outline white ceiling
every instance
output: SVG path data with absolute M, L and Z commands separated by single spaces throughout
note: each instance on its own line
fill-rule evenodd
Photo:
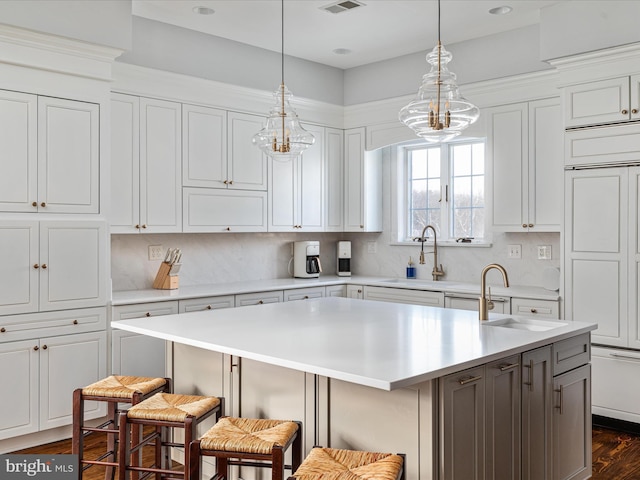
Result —
M 437 43 L 437 2 L 433 0 L 361 0 L 366 5 L 334 15 L 320 8 L 332 4 L 336 0 L 284 0 L 284 54 L 344 69 L 430 49 Z M 281 52 L 281 0 L 133 0 L 132 14 L 275 51 Z M 539 23 L 540 8 L 560 1 L 526 0 L 441 0 L 441 40 L 446 45 Z M 490 15 L 489 9 L 508 4 L 514 11 L 505 15 Z M 210 15 L 196 15 L 192 10 L 197 5 L 211 8 L 216 12 Z M 346 56 L 333 53 L 334 49 L 348 49 L 352 52 Z

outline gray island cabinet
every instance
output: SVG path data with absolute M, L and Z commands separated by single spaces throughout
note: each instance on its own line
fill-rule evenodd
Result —
M 315 445 L 406 454 L 407 480 L 585 479 L 591 476 L 590 333 L 594 324 L 543 320 L 497 314 L 480 323 L 477 312 L 341 298 L 325 298 L 112 322 L 112 327 L 160 338 L 173 343 L 173 374 L 176 392 L 225 396 L 228 415 L 302 420 L 305 452 Z M 248 480 L 259 474 L 245 469 L 234 474 Z

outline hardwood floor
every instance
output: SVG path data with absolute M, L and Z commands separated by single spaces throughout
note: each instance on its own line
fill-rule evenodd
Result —
M 592 438 L 593 464 L 593 480 L 640 480 L 640 436 L 600 427 L 594 426 Z M 13 453 L 35 453 L 62 454 L 71 452 L 71 440 L 62 441 L 18 451 Z M 97 452 L 104 451 L 104 441 L 97 434 L 87 438 L 86 445 L 88 455 L 97 456 Z M 104 469 L 97 467 L 92 467 L 84 473 L 83 480 L 102 480 L 104 476 Z

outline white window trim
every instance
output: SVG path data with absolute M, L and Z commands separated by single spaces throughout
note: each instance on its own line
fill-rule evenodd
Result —
M 405 180 L 406 176 L 406 165 L 404 153 L 405 148 L 415 145 L 425 145 L 422 143 L 413 141 L 396 145 L 390 147 L 390 237 L 389 246 L 405 246 L 419 244 L 415 241 L 403 240 L 407 219 L 406 210 L 408 190 Z M 485 222 L 485 237 L 481 240 L 473 240 L 469 243 L 463 243 L 452 240 L 438 240 L 438 247 L 473 248 L 487 248 L 492 246 L 491 230 Z M 475 138 L 467 137 L 463 141 L 481 140 Z M 487 186 L 487 172 L 485 168 L 485 186 Z M 433 244 L 432 240 L 426 240 L 425 245 Z M 485 196 L 490 195 L 485 187 Z M 484 222 L 488 221 L 486 214 Z

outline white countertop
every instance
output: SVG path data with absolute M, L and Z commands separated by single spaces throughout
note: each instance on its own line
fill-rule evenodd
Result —
M 112 305 L 122 305 L 226 295 L 290 289 L 347 284 L 352 284 L 435 291 L 443 291 L 447 294 L 458 294 L 480 296 L 480 284 L 450 281 L 439 281 L 435 282 L 426 280 L 382 277 L 356 276 L 347 277 L 322 275 L 318 278 L 307 279 L 289 278 L 215 284 L 184 286 L 174 290 L 159 290 L 155 289 L 120 291 L 113 291 L 112 296 Z M 528 298 L 554 301 L 559 299 L 559 292 L 547 290 L 541 287 L 517 286 L 505 288 L 501 285 L 491 285 L 492 296 L 501 296 Z
M 595 329 L 597 325 L 578 322 L 560 322 L 561 327 L 538 332 L 498 327 L 480 323 L 477 312 L 332 297 L 298 301 L 117 321 L 111 323 L 112 327 L 223 353 L 385 390 L 405 387 L 541 346 Z M 492 320 L 510 316 L 493 314 Z

